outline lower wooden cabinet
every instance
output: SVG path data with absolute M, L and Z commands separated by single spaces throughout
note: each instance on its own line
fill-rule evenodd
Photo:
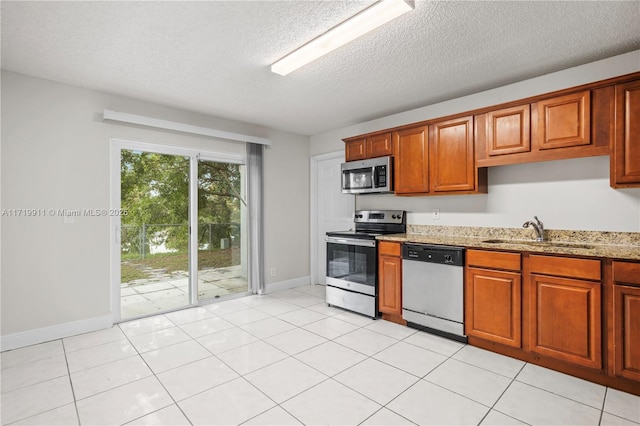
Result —
M 521 266 L 521 255 L 517 253 L 476 250 L 467 250 L 466 258 L 465 295 L 465 331 L 468 336 L 474 336 L 490 341 L 518 348 L 522 347 L 522 323 L 521 319 L 522 305 Z
M 618 376 L 633 380 L 640 381 L 640 263 L 628 262 L 613 262 L 613 311 L 612 315 L 613 329 L 614 355 L 612 361 L 614 374 Z
M 640 396 L 640 262 L 546 254 L 508 252 L 480 249 L 467 249 L 465 276 L 465 330 L 470 344 Z
M 401 243 L 385 242 L 383 241 L 379 243 L 378 253 L 378 264 L 379 296 L 378 307 L 384 318 L 397 322 L 402 322 L 402 268 L 401 247 Z
M 475 268 L 468 268 L 466 276 L 466 316 L 465 325 L 467 334 L 510 346 L 520 348 L 522 344 L 521 333 L 521 273 Z
M 588 281 L 532 274 L 530 278 L 530 293 L 531 305 L 530 312 L 531 348 L 532 352 L 591 368 L 602 369 L 601 308 L 601 283 Z
M 530 347 L 531 352 L 569 362 L 578 365 L 595 369 L 602 369 L 602 299 L 601 262 L 596 259 L 572 258 L 547 255 L 529 255 L 529 305 Z

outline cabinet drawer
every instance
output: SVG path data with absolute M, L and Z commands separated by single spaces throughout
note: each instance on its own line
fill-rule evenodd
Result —
M 378 251 L 379 255 L 383 255 L 399 257 L 401 256 L 401 244 L 394 242 L 388 242 L 382 241 L 379 242 Z
M 613 261 L 613 278 L 614 282 L 619 283 L 631 284 L 636 285 L 640 285 L 640 263 L 625 262 Z
M 521 257 L 520 253 L 502 252 L 479 250 L 467 250 L 466 254 L 467 266 L 473 266 L 499 269 L 516 271 L 520 271 L 521 267 Z
M 601 278 L 601 261 L 592 259 L 572 258 L 537 255 L 530 255 L 530 269 L 531 273 L 550 275 L 599 281 Z

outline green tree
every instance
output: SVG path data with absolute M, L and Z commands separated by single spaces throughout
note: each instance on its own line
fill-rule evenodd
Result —
M 182 251 L 188 249 L 189 191 L 189 157 L 125 150 L 121 150 L 121 206 L 128 211 L 128 215 L 122 217 L 123 230 L 131 229 L 130 233 L 123 233 L 123 249 L 131 253 L 139 253 L 144 243 L 147 254 L 149 243 L 158 244 L 164 242 L 166 247 Z M 215 242 L 222 238 L 230 238 L 233 232 L 231 223 L 240 221 L 241 166 L 233 164 L 199 161 L 198 172 L 198 213 L 200 223 L 225 224 L 216 227 Z M 127 225 L 139 226 L 154 224 L 162 226 L 149 226 L 145 241 L 140 241 L 139 228 L 128 228 Z M 199 231 L 199 237 L 209 239 L 208 235 L 203 235 Z

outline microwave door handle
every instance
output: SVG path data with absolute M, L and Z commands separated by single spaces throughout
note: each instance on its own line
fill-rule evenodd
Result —
M 377 188 L 379 185 L 379 180 L 377 171 L 378 167 L 379 166 L 375 166 L 372 171 L 373 177 L 373 188 Z

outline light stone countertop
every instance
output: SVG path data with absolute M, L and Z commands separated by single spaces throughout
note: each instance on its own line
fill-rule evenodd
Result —
M 417 225 L 409 225 L 406 234 L 394 234 L 379 236 L 377 240 L 407 243 L 417 243 L 458 246 L 483 249 L 565 255 L 626 260 L 640 260 L 640 233 L 601 232 L 595 231 L 567 231 L 549 230 L 545 231 L 546 242 L 540 243 L 535 242 L 532 231 L 515 228 L 483 228 Z M 491 240 L 497 240 L 500 242 L 486 242 Z

